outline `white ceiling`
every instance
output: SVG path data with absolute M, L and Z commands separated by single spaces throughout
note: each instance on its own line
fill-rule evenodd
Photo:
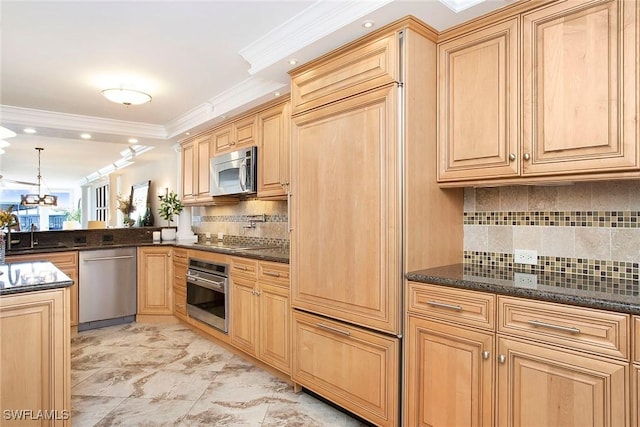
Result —
M 210 126 L 228 116 L 273 98 L 275 90 L 285 93 L 290 89 L 287 71 L 294 67 L 287 62 L 293 57 L 301 64 L 406 15 L 414 15 L 439 31 L 513 2 L 509 0 L 488 0 L 458 13 L 453 11 L 463 0 L 424 0 L 402 1 L 385 0 L 193 1 L 2 1 L 0 5 L 0 124 L 18 133 L 0 157 L 0 174 L 9 179 L 35 181 L 37 172 L 36 145 L 46 148 L 41 157 L 43 182 L 52 190 L 80 183 L 82 178 L 118 160 L 130 137 L 136 137 L 140 144 L 169 147 L 188 132 Z M 124 82 L 154 96 L 151 103 L 127 107 L 107 101 L 99 91 Z M 153 161 L 159 150 L 150 150 L 135 161 Z M 27 126 L 37 129 L 37 135 L 25 135 L 22 130 Z M 376 22 L 372 30 L 361 27 L 365 19 Z M 78 138 L 81 132 L 92 133 L 92 139 L 88 141 Z

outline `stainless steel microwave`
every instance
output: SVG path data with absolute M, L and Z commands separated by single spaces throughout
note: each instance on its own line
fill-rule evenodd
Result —
M 217 196 L 255 193 L 257 190 L 257 147 L 253 146 L 240 150 L 217 156 L 210 159 L 210 173 L 211 181 L 210 192 L 211 196 Z

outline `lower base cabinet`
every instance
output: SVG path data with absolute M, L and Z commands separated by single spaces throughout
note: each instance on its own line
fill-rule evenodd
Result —
M 627 382 L 629 366 L 627 362 L 580 354 L 506 338 L 498 337 L 497 399 L 498 405 L 498 426 L 598 427 L 602 426 L 613 427 L 629 425 L 628 409 L 629 401 Z
M 70 337 L 70 288 L 63 288 L 46 291 L 32 292 L 0 297 L 0 407 L 2 411 L 1 426 L 68 426 L 71 412 Z
M 640 427 L 640 364 L 632 365 L 631 380 L 632 391 L 631 395 L 632 401 L 632 426 L 636 427 Z
M 292 377 L 293 381 L 326 398 L 365 419 L 379 426 L 398 426 L 399 348 L 399 340 L 352 326 L 294 310 L 293 315 L 293 356 Z
M 405 426 L 455 426 L 488 427 L 493 425 L 494 334 L 440 323 L 417 317 L 409 316 L 406 339 L 412 356 L 408 360 L 405 373 L 407 392 L 404 400 L 406 407 Z

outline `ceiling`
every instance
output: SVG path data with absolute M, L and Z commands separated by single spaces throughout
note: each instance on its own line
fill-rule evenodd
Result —
M 295 67 L 410 13 L 439 31 L 513 2 L 509 0 L 471 0 L 475 5 L 456 13 L 469 0 L 424 0 L 402 1 L 385 0 L 193 1 L 15 1 L 0 0 L 0 124 L 18 134 L 0 157 L 0 173 L 5 179 L 35 181 L 37 173 L 37 145 L 45 148 L 42 154 L 42 182 L 51 189 L 67 188 L 85 182 L 84 178 L 121 158 L 121 152 L 129 146 L 128 139 L 134 137 L 142 144 L 167 149 L 188 132 L 210 126 L 229 116 L 274 98 L 274 92 L 287 93 L 289 89 L 288 71 Z M 150 93 L 153 98 L 150 103 L 128 107 L 110 102 L 101 95 L 101 90 L 122 84 Z M 135 158 L 136 162 L 154 161 L 162 150 L 153 149 Z M 25 126 L 37 129 L 35 136 L 23 133 Z M 376 23 L 370 30 L 361 25 L 366 19 Z M 84 131 L 93 137 L 85 141 L 78 136 Z M 298 65 L 288 64 L 293 57 Z

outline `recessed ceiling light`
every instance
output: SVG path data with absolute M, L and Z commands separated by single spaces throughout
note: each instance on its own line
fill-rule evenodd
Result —
M 291 59 L 287 62 L 291 65 L 296 65 L 298 62 L 299 61 L 295 59 Z
M 128 141 L 129 143 L 134 144 L 139 142 L 138 139 L 134 138 L 129 138 Z
M 375 24 L 375 22 L 370 20 L 369 20 L 362 22 L 362 27 L 367 28 L 372 28 Z
M 88 133 L 82 133 L 80 136 L 81 138 L 86 140 L 91 139 L 91 135 Z
M 34 134 L 38 132 L 33 128 L 24 128 L 23 131 L 24 133 L 29 134 Z
M 188 136 L 192 133 L 189 132 L 186 132 L 185 135 Z
M 281 93 L 279 92 L 274 92 L 274 96 L 277 97 L 281 95 Z

